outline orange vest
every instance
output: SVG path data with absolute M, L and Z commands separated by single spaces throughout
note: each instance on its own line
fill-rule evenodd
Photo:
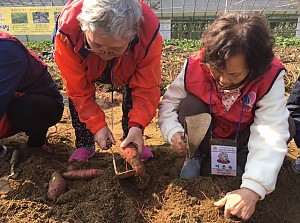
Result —
M 130 49 L 127 56 L 117 57 L 111 71 L 111 77 L 114 87 L 117 88 L 127 83 L 132 90 L 133 107 L 129 113 L 129 126 L 133 123 L 139 124 L 144 128 L 149 124 L 156 113 L 160 97 L 160 93 L 158 85 L 161 81 L 160 59 L 162 40 L 159 31 L 159 21 L 151 8 L 145 3 L 141 1 L 142 9 L 144 20 L 140 25 L 138 34 L 130 44 Z M 73 100 L 76 109 L 79 115 L 80 121 L 86 123 L 88 129 L 94 134 L 106 124 L 104 114 L 100 107 L 91 98 L 91 92 L 96 90 L 92 83 L 98 79 L 103 73 L 107 65 L 107 61 L 102 60 L 99 56 L 84 49 L 84 34 L 81 29 L 77 17 L 81 12 L 83 0 L 71 0 L 65 6 L 60 15 L 58 22 L 59 33 L 56 38 L 60 38 L 60 40 L 67 38 L 67 46 L 68 50 L 72 50 L 74 54 L 69 53 L 72 61 L 68 62 L 63 56 L 65 52 L 61 51 L 58 65 L 62 73 L 63 79 L 66 86 L 68 96 Z M 81 79 L 75 80 L 78 75 L 74 69 L 72 74 L 68 71 L 74 62 L 76 65 L 80 64 Z M 76 81 L 83 81 L 85 85 L 78 88 Z M 152 51 L 148 51 L 152 45 Z M 85 72 L 84 76 L 81 75 Z
M 139 35 L 130 43 L 130 48 L 129 55 L 122 57 L 122 60 L 117 60 L 115 66 L 113 67 L 115 76 L 114 77 L 114 84 L 116 88 L 129 82 L 131 76 L 134 74 L 137 64 L 146 56 L 151 43 L 156 36 L 159 30 L 159 21 L 149 6 L 145 2 L 140 1 L 142 5 L 144 20 L 140 27 Z M 76 52 L 84 59 L 87 59 L 86 64 L 88 67 L 87 75 L 91 77 L 92 81 L 97 80 L 104 70 L 106 66 L 106 61 L 102 61 L 101 58 L 85 49 L 83 42 L 84 41 L 83 34 L 80 27 L 79 22 L 76 18 L 81 12 L 83 0 L 71 0 L 66 5 L 60 15 L 59 22 L 59 32 L 67 35 Z M 95 71 L 99 72 L 95 75 Z
M 225 108 L 222 102 L 222 94 L 219 92 L 207 66 L 202 61 L 202 53 L 200 51 L 188 58 L 188 62 L 185 75 L 185 85 L 187 92 L 194 95 L 200 99 L 210 107 L 210 97 L 212 102 L 211 104 L 213 123 L 213 137 L 225 138 L 233 134 L 236 134 L 240 120 L 240 115 L 242 114 L 241 126 L 239 131 L 243 131 L 253 123 L 255 108 L 256 110 L 256 104 L 271 88 L 278 75 L 284 68 L 280 61 L 275 57 L 270 65 L 271 67 L 267 72 L 257 79 L 245 85 L 241 91 L 241 95 L 239 97 L 228 111 Z M 241 111 L 244 106 L 244 112 Z

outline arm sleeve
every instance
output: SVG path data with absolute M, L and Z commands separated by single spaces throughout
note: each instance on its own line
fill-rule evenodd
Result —
M 1 40 L 0 43 L 0 105 L 1 103 L 0 110 L 0 119 L 1 119 L 8 107 L 22 79 L 26 73 L 28 69 L 28 60 L 27 55 L 25 51 L 22 46 L 15 42 L 10 40 Z
M 162 99 L 159 104 L 159 126 L 161 130 L 164 140 L 170 143 L 173 135 L 177 132 L 184 132 L 183 126 L 179 123 L 178 116 L 178 108 L 180 103 L 187 95 L 184 85 L 185 70 L 187 65 L 186 61 L 183 68 L 172 84 L 168 88 Z
M 160 34 L 158 33 L 151 45 L 145 58 L 144 58 L 138 63 L 136 72 L 134 76 L 130 79 L 129 87 L 132 88 L 132 100 L 133 106 L 129 113 L 129 121 L 128 126 L 130 127 L 134 125 L 134 123 L 138 123 L 144 128 L 149 125 L 151 121 L 156 114 L 156 112 L 160 98 L 160 90 L 158 85 L 161 83 L 161 68 L 160 63 L 162 48 L 162 39 Z
M 290 114 L 294 121 L 296 126 L 296 135 L 294 136 L 294 140 L 298 148 L 300 148 L 300 76 L 299 76 L 292 90 L 288 100 L 287 103 L 287 107 L 290 113 Z
M 289 113 L 285 105 L 286 101 L 284 96 L 285 90 L 283 77 L 286 71 L 282 70 L 270 90 L 257 104 L 257 109 L 255 112 L 254 122 L 250 127 L 250 136 L 248 144 L 249 153 L 247 158 L 247 162 L 245 168 L 245 172 L 242 177 L 242 181 L 241 188 L 247 188 L 255 192 L 260 195 L 260 200 L 264 199 L 265 195 L 271 193 L 275 188 L 277 177 L 287 151 L 287 141 L 289 137 L 289 130 L 288 121 Z
M 82 58 L 74 53 L 72 44 L 69 41 L 65 35 L 58 33 L 55 40 L 55 60 L 61 72 L 62 78 L 67 90 L 67 94 L 74 104 L 75 108 L 78 113 L 80 121 L 85 123 L 90 131 L 94 134 L 101 128 L 106 125 L 104 113 L 94 99 L 94 95 L 96 90 L 92 83 L 89 82 L 87 76 L 86 67 L 84 63 Z

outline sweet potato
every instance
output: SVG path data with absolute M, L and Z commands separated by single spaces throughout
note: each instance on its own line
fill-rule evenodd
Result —
M 52 200 L 53 201 L 57 199 L 61 194 L 65 192 L 67 188 L 67 184 L 65 180 L 59 172 L 53 172 L 50 179 L 49 184 L 47 195 L 48 199 Z
M 74 180 L 89 180 L 100 176 L 103 175 L 104 170 L 96 169 L 86 169 L 84 170 L 71 170 L 64 173 L 62 175 L 65 179 Z
M 121 157 L 125 159 L 131 166 L 136 172 L 137 174 L 138 175 L 142 177 L 146 175 L 146 171 L 140 154 L 137 149 L 134 145 L 133 143 L 129 143 L 125 148 L 120 147 L 120 145 L 122 141 L 120 140 L 119 139 L 116 143 L 116 146 Z

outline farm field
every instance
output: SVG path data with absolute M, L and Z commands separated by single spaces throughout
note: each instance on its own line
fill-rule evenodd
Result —
M 174 223 L 215 222 L 219 223 L 240 222 L 237 218 L 227 219 L 223 218 L 222 209 L 214 208 L 213 203 L 228 192 L 238 188 L 241 182 L 240 178 L 212 176 L 201 176 L 188 180 L 179 180 L 179 173 L 185 157 L 172 152 L 162 138 L 157 122 L 157 116 L 145 130 L 145 144 L 150 146 L 154 153 L 154 158 L 144 163 L 146 168 L 151 177 L 148 187 L 141 190 L 136 188 L 133 179 L 118 180 L 115 175 L 112 160 L 112 155 L 107 151 L 98 151 L 87 164 L 75 164 L 76 168 L 81 169 L 97 168 L 105 170 L 102 176 L 88 181 L 67 181 L 68 190 L 54 202 L 48 200 L 46 193 L 51 175 L 54 171 L 65 172 L 68 166 L 67 160 L 74 149 L 74 142 L 75 138 L 68 109 L 66 105 L 62 120 L 54 127 L 49 130 L 49 141 L 56 152 L 49 154 L 38 148 L 30 148 L 26 146 L 27 137 L 22 133 L 6 139 L 0 140 L 0 143 L 6 145 L 9 150 L 9 155 L 0 160 L 0 176 L 8 175 L 10 171 L 9 160 L 13 150 L 18 148 L 21 152 L 21 158 L 16 168 L 19 173 L 18 178 L 9 181 L 14 190 L 0 197 L 0 222 L 36 222 L 91 223 Z M 259 223 L 279 222 L 296 223 L 300 221 L 300 175 L 292 173 L 291 164 L 300 153 L 293 140 L 289 145 L 289 151 L 284 162 L 279 175 L 276 190 L 258 203 L 255 213 L 248 222 Z M 160 86 L 163 92 L 179 72 L 184 61 L 195 48 L 184 50 L 173 44 L 164 46 L 162 61 L 163 84 Z M 275 53 L 283 62 L 287 69 L 286 82 L 286 95 L 287 97 L 296 79 L 300 74 L 300 46 L 287 44 L 286 46 L 276 46 Z M 115 97 L 113 133 L 117 139 L 121 137 L 121 113 L 120 97 Z M 111 116 L 111 106 L 109 93 L 98 93 L 99 103 L 104 109 L 109 121 Z M 56 82 L 63 89 L 57 68 L 51 59 L 44 57 Z M 33 50 L 42 57 L 46 55 L 38 48 Z M 122 165 L 122 158 L 117 154 L 117 163 Z

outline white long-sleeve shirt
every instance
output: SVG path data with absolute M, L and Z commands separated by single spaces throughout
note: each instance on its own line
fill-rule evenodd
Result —
M 260 99 L 257 103 L 255 112 L 254 121 L 250 127 L 250 135 L 248 145 L 249 152 L 245 168 L 245 172 L 242 177 L 242 181 L 241 188 L 247 188 L 255 192 L 260 195 L 260 200 L 264 199 L 265 195 L 270 193 L 275 189 L 278 173 L 281 167 L 284 158 L 287 152 L 287 141 L 290 137 L 288 122 L 289 113 L 286 107 L 284 80 L 285 71 L 283 69 L 278 76 L 269 92 Z M 179 123 L 178 116 L 178 108 L 180 103 L 188 94 L 185 89 L 184 79 L 187 62 L 185 62 L 182 70 L 174 81 L 169 87 L 159 104 L 159 124 L 164 140 L 170 143 L 173 136 L 176 132 L 184 132 L 183 126 Z

